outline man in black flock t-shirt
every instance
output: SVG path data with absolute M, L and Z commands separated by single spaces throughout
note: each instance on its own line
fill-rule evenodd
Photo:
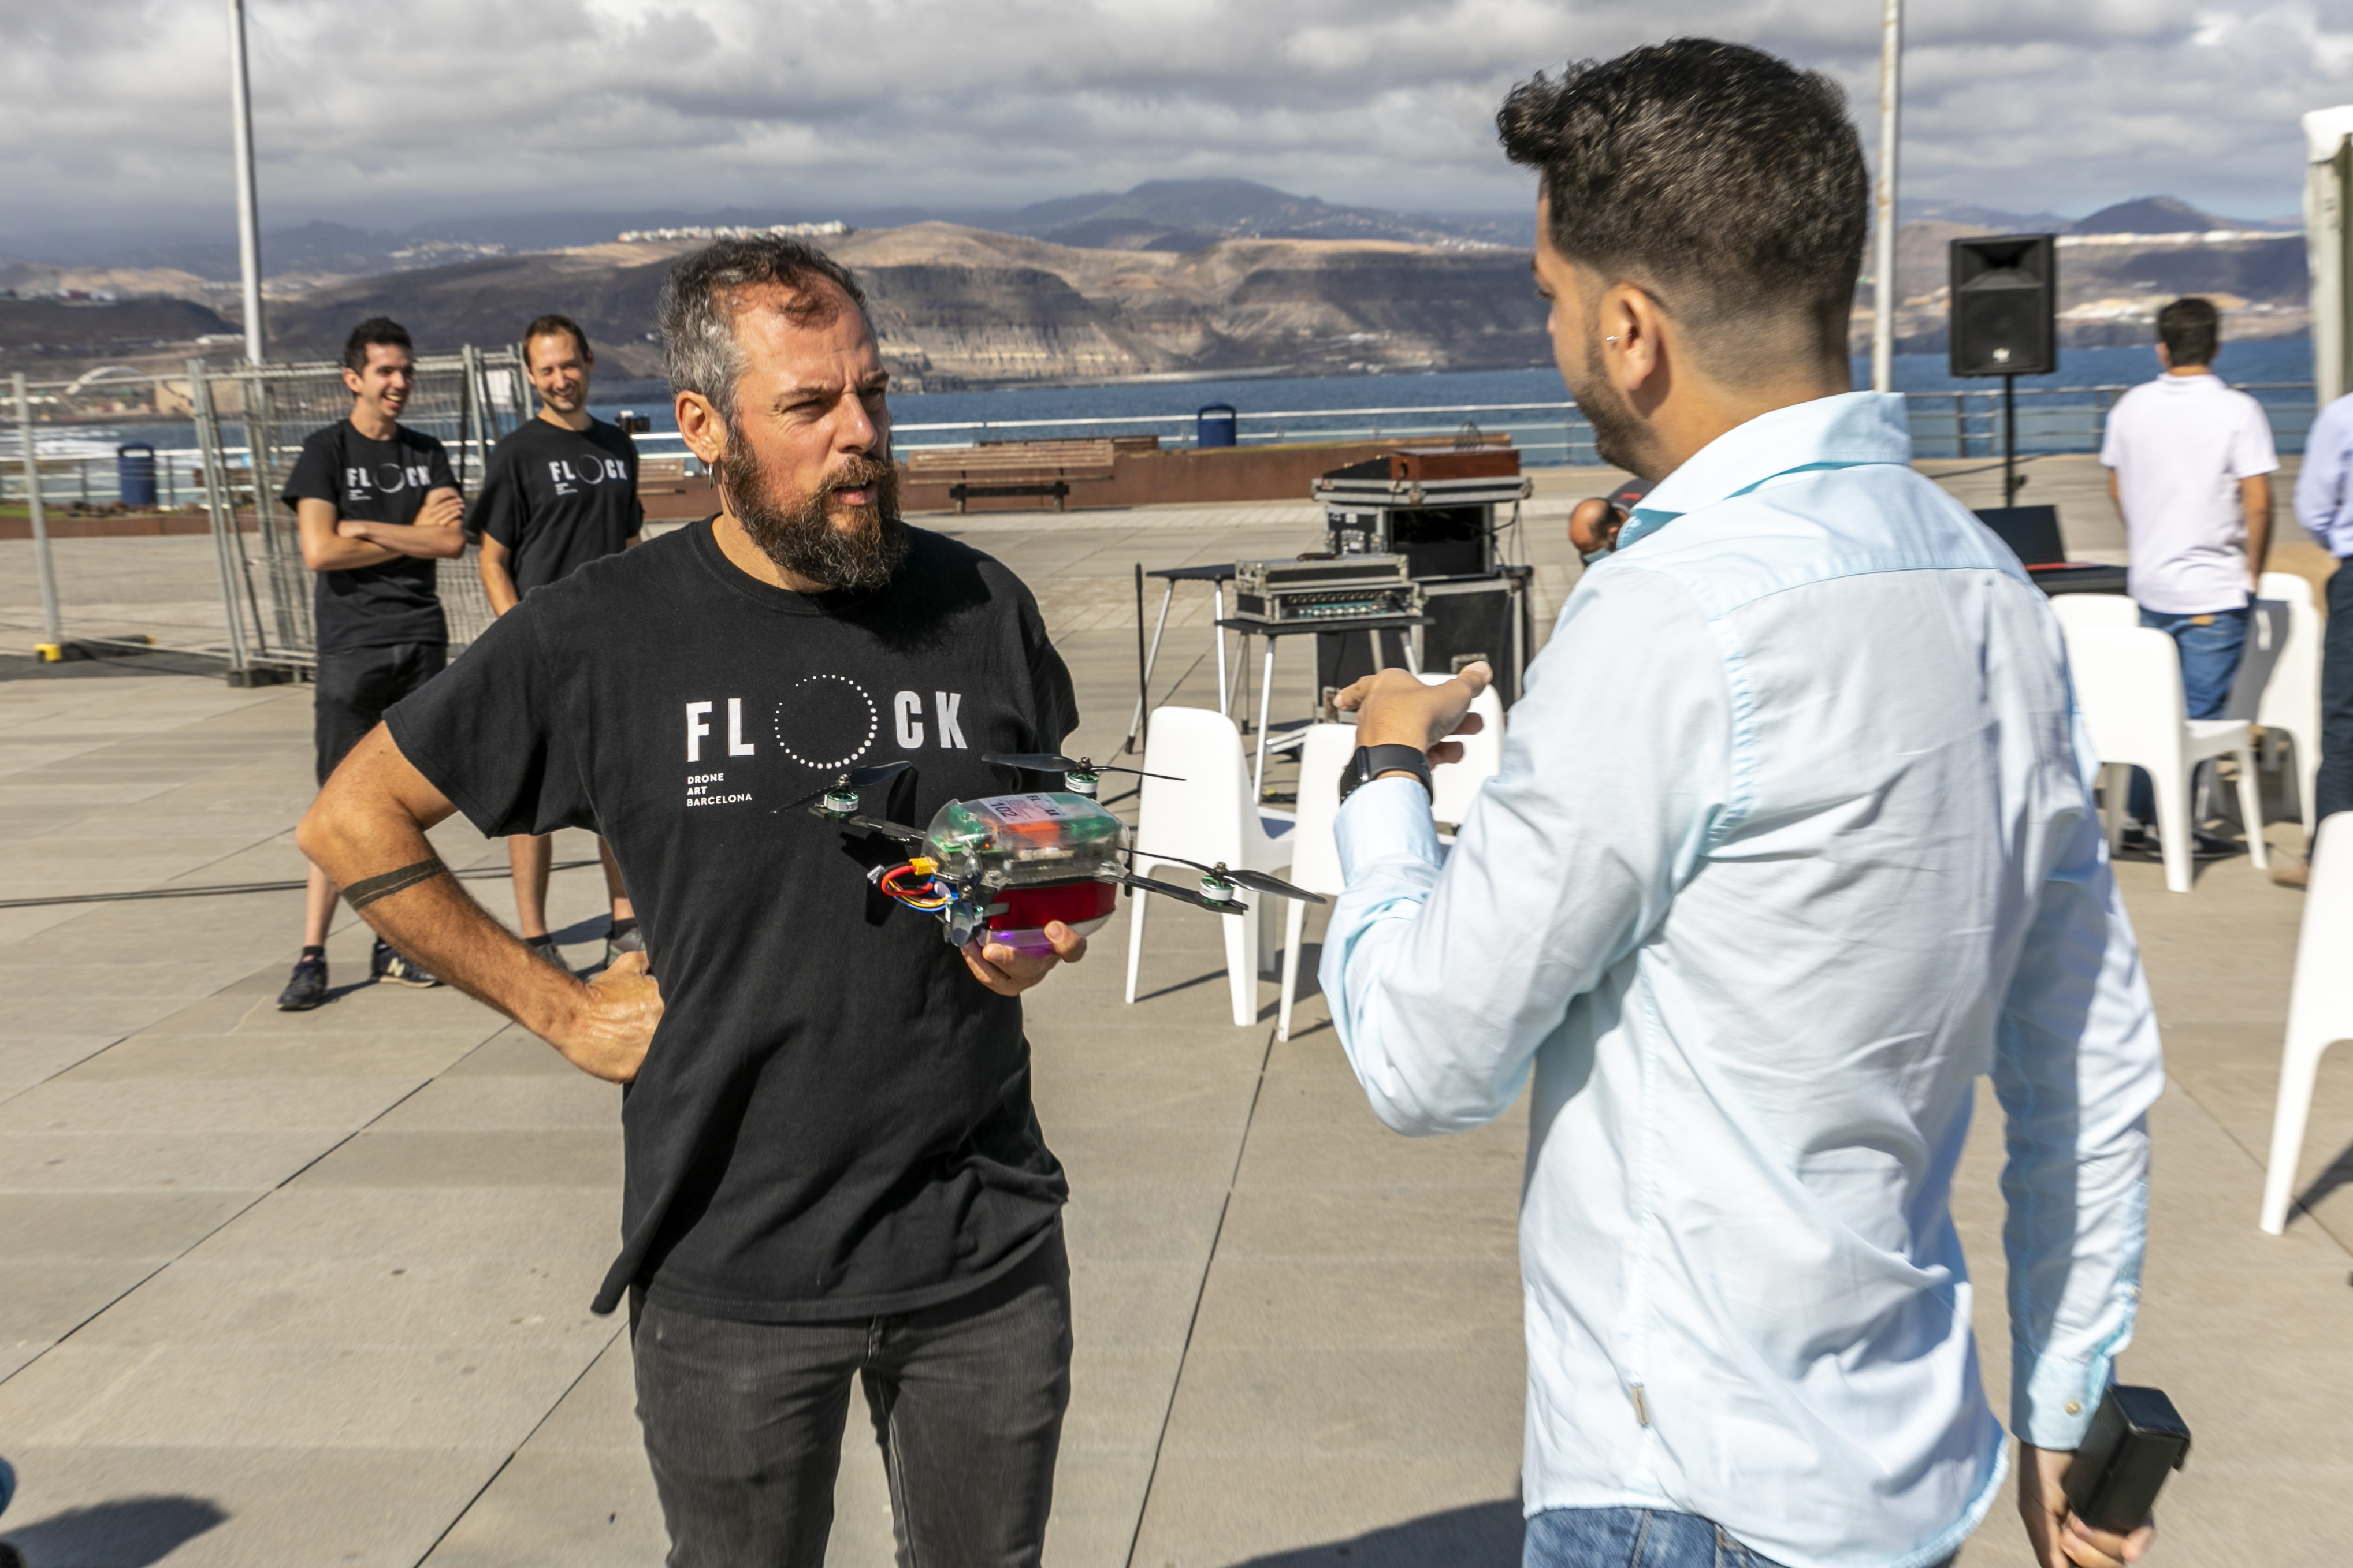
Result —
M 448 637 L 436 585 L 436 563 L 464 552 L 461 500 L 441 443 L 396 423 L 416 385 L 411 339 L 398 323 L 379 316 L 362 322 L 347 339 L 343 374 L 354 401 L 349 416 L 307 437 L 280 499 L 295 511 L 303 562 L 316 575 L 314 733 L 317 777 L 321 784 L 388 708 L 443 669 Z M 338 889 L 315 863 L 309 871 L 302 951 L 277 1005 L 284 1011 L 308 1010 L 324 1001 L 329 983 L 323 947 Z M 431 974 L 378 939 L 370 969 L 376 979 L 425 987 L 438 984 Z
M 481 539 L 478 566 L 492 611 L 502 616 L 531 589 L 561 579 L 577 567 L 638 543 L 644 516 L 637 493 L 638 453 L 630 436 L 586 411 L 594 358 L 583 329 L 566 316 L 550 314 L 533 321 L 522 338 L 526 372 L 542 401 L 542 412 L 493 447 L 468 524 Z M 545 905 L 552 858 L 552 837 L 526 833 L 509 838 L 520 935 L 552 962 L 563 963 L 558 946 L 547 929 Z M 605 961 L 644 947 L 620 874 L 607 846 L 599 840 L 612 911 Z
M 865 875 L 905 852 L 796 808 L 847 767 L 903 759 L 914 765 L 870 795 L 869 806 L 921 825 L 945 803 L 1018 787 L 983 755 L 1057 748 L 1076 723 L 1071 685 L 1028 591 L 997 562 L 897 519 L 883 369 L 855 281 L 838 263 L 798 241 L 725 240 L 676 266 L 660 310 L 681 433 L 718 479 L 722 513 L 536 589 L 364 741 L 302 823 L 301 841 L 380 931 L 457 985 L 522 1022 L 586 1071 L 622 1083 L 626 1165 L 620 1250 L 594 1301 L 600 1312 L 630 1299 L 639 1417 L 679 1567 L 822 1563 L 849 1392 L 862 1382 L 889 1475 L 904 1562 L 1002 1565 L 1039 1561 L 1070 1373 L 1069 1277 L 1059 1217 L 1067 1186 L 1033 1112 L 1019 994 L 1085 946 L 1066 925 L 1049 926 L 1052 954 L 944 942 L 939 921 L 877 895 Z M 423 831 L 457 809 L 487 834 L 597 829 L 625 873 L 648 943 L 587 983 L 541 961 L 491 918 L 434 858 Z

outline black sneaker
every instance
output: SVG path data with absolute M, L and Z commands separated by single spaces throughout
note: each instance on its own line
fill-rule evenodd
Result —
M 552 933 L 540 936 L 522 938 L 523 945 L 537 956 L 560 969 L 567 968 L 558 942 Z
M 608 936 L 604 963 L 608 967 L 624 952 L 645 952 L 646 945 L 641 928 L 633 927 L 629 931 L 617 938 Z
M 329 984 L 327 964 L 324 957 L 304 957 L 300 959 L 292 971 L 289 983 L 278 997 L 277 1007 L 282 1011 L 303 1011 L 314 1008 L 325 1000 Z
M 2151 860 L 2162 860 L 2162 843 L 2154 827 L 2127 820 L 2120 834 L 2118 850 L 2120 854 L 2134 855 Z M 2238 842 L 2204 831 L 2193 829 L 2191 851 L 2193 860 L 2211 860 L 2233 857 L 2247 852 Z
M 418 988 L 438 987 L 442 982 L 394 950 L 380 938 L 374 944 L 371 964 L 371 975 L 375 981 Z

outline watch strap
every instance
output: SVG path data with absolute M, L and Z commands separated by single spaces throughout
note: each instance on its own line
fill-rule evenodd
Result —
M 1434 788 L 1429 761 L 1424 750 L 1406 744 L 1391 743 L 1357 748 L 1339 780 L 1339 797 L 1344 803 L 1356 789 L 1388 772 L 1404 771 L 1413 774 L 1434 802 Z

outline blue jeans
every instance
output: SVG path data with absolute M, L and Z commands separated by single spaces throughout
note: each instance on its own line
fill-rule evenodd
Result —
M 2178 615 L 2141 609 L 2140 625 L 2171 635 L 2179 647 L 2187 714 L 2191 719 L 2222 718 L 2241 661 L 2250 617 L 2248 607 L 2200 615 Z M 2153 787 L 2145 771 L 2135 769 L 2126 810 L 2131 816 L 2147 823 L 2154 817 Z
M 1621 1508 L 1546 1510 L 1527 1519 L 1522 1568 L 1780 1568 L 1779 1564 L 1739 1543 L 1715 1523 L 1684 1512 Z
M 2315 794 L 2317 818 L 2353 808 L 2353 565 L 2341 560 L 2326 590 L 2328 616 L 2324 638 L 2323 696 L 2323 731 L 2320 768 Z

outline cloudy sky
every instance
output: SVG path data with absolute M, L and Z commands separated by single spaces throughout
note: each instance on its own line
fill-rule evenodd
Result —
M 388 230 L 477 215 L 742 206 L 796 217 L 894 205 L 1005 205 L 1168 176 L 1240 175 L 1335 201 L 1435 212 L 1518 209 L 1530 188 L 1496 152 L 1489 119 L 1504 89 L 1535 67 L 1684 33 L 1746 40 L 1827 70 L 1844 82 L 1864 123 L 1875 117 L 1877 0 L 248 0 L 265 226 L 323 218 Z M 2353 98 L 2353 0 L 1911 0 L 1903 171 L 1906 195 L 2077 215 L 2132 195 L 2172 193 L 2231 216 L 2275 216 L 2300 203 L 2299 112 Z M 230 198 L 224 5 L 214 0 L 0 0 L 0 255 L 69 233 L 227 234 Z

